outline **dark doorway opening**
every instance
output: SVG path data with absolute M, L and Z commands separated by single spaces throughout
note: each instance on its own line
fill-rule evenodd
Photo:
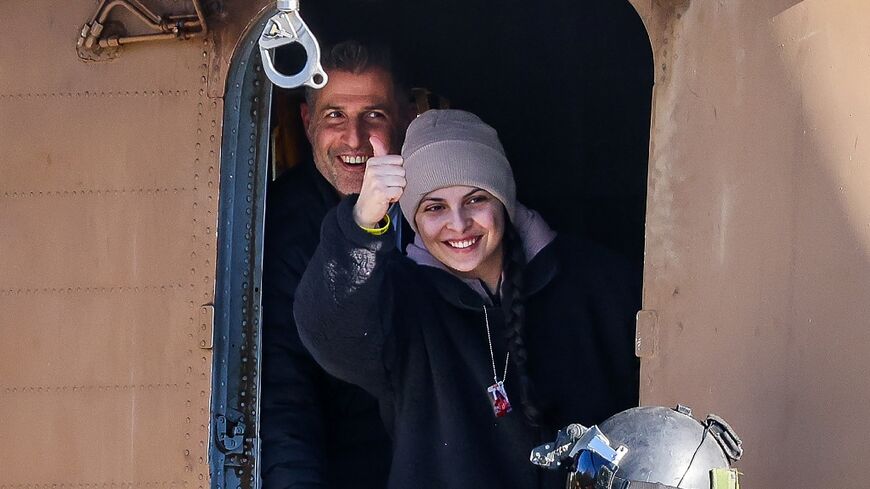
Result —
M 516 175 L 520 201 L 540 212 L 557 231 L 591 239 L 627 257 L 640 275 L 642 270 L 650 113 L 653 78 L 652 55 L 648 37 L 639 17 L 628 1 L 598 0 L 559 0 L 538 5 L 511 1 L 494 3 L 477 0 L 337 0 L 305 3 L 302 15 L 324 45 L 350 38 L 388 42 L 406 68 L 411 86 L 424 87 L 449 100 L 451 107 L 473 111 L 498 130 Z M 272 110 L 296 117 L 300 94 L 275 94 Z M 299 125 L 294 128 L 295 158 L 308 158 L 308 147 Z M 276 107 L 289 101 L 294 108 Z
M 323 46 L 348 39 L 388 43 L 405 69 L 411 86 L 425 88 L 450 101 L 450 107 L 472 111 L 497 129 L 514 169 L 520 201 L 539 212 L 557 232 L 592 240 L 626 257 L 638 277 L 642 276 L 650 111 L 653 80 L 653 64 L 649 41 L 641 19 L 626 0 L 557 0 L 533 7 L 510 0 L 496 3 L 479 0 L 336 0 L 303 2 L 302 15 Z M 278 189 L 272 182 L 289 167 L 310 161 L 310 149 L 299 118 L 299 105 L 303 99 L 302 89 L 288 91 L 274 88 L 271 105 L 268 193 Z M 264 280 L 263 296 L 270 293 Z M 263 385 L 263 397 L 267 396 L 268 385 Z M 272 341 L 264 331 L 263 342 Z

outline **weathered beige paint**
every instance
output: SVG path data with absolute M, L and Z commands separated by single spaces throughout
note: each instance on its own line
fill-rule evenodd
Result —
M 209 4 L 221 10 L 208 12 L 210 33 L 207 39 L 145 43 L 124 47 L 118 58 L 108 62 L 84 63 L 77 57 L 75 44 L 83 23 L 91 18 L 98 4 L 91 0 L 59 2 L 0 2 L 0 21 L 7 39 L 27 39 L 27 43 L 3 42 L 0 51 L 0 316 L 0 487 L 98 487 L 209 488 L 208 458 L 212 359 L 208 318 L 201 314 L 201 306 L 214 301 L 219 164 L 225 83 L 231 60 L 246 30 L 273 1 L 226 0 Z M 155 0 L 146 3 L 156 13 L 194 13 L 189 1 Z M 133 33 L 142 26 L 122 9 L 116 9 L 109 18 L 122 21 Z
M 659 317 L 657 325 L 642 329 L 643 373 L 642 398 L 645 403 L 689 403 L 701 414 L 713 410 L 731 420 L 746 441 L 744 487 L 865 487 L 860 461 L 870 450 L 861 426 L 868 402 L 870 271 L 870 179 L 868 145 L 870 66 L 870 5 L 863 1 L 632 0 L 647 25 L 655 54 L 656 81 L 652 129 L 644 304 Z M 27 45 L 5 42 L 0 49 L 0 413 L 0 486 L 208 487 L 206 456 L 211 353 L 199 348 L 199 306 L 213 299 L 218 166 L 225 75 L 244 29 L 270 1 L 225 1 L 209 18 L 212 33 L 207 41 L 155 43 L 131 47 L 112 63 L 83 64 L 75 55 L 74 39 L 97 4 L 90 0 L 62 2 L 0 1 L 5 39 L 28 39 Z M 185 2 L 148 2 L 151 8 L 185 9 Z
M 222 104 L 207 95 L 208 64 L 213 47 L 203 40 L 136 45 L 110 63 L 84 63 L 76 56 L 75 43 L 83 23 L 93 15 L 97 3 L 91 0 L 59 2 L 0 1 L 0 19 L 5 37 L 0 51 L 0 311 L 0 487 L 101 487 L 208 488 L 207 452 L 212 354 L 199 346 L 199 305 L 212 302 L 214 286 L 218 169 Z M 156 11 L 185 12 L 189 2 L 147 2 Z
M 729 420 L 744 438 L 743 485 L 751 488 L 867 487 L 867 477 L 861 461 L 870 456 L 864 425 L 870 399 L 870 235 L 870 59 L 870 3 L 863 0 L 792 0 L 664 1 L 632 0 L 648 28 L 656 60 L 647 215 L 644 309 L 656 312 L 657 325 L 639 324 L 639 342 L 643 351 L 641 399 L 644 404 L 688 403 L 701 415 L 714 411 Z

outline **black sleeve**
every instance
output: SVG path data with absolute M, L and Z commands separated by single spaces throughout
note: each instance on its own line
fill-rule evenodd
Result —
M 392 292 L 386 277 L 389 261 L 398 255 L 392 230 L 382 236 L 375 236 L 359 228 L 353 220 L 352 211 L 356 195 L 345 199 L 327 215 L 323 222 L 320 242 L 297 290 L 295 311 L 298 330 L 303 342 L 321 366 L 332 375 L 360 386 L 380 398 L 388 388 L 388 374 L 384 361 L 385 344 L 388 334 L 387 327 L 392 304 Z

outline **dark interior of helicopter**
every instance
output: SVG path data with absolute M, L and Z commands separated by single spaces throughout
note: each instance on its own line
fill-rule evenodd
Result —
M 349 38 L 388 43 L 406 70 L 411 87 L 423 87 L 455 108 L 472 111 L 498 130 L 516 175 L 519 201 L 539 211 L 556 231 L 589 239 L 624 255 L 640 276 L 642 272 L 650 112 L 653 77 L 652 54 L 644 26 L 631 5 L 625 0 L 562 0 L 534 3 L 512 1 L 488 2 L 477 0 L 348 0 L 308 1 L 302 3 L 302 15 L 323 46 Z M 282 135 L 273 146 L 279 164 L 270 170 L 274 179 L 284 167 L 311 157 L 309 147 L 298 117 L 301 90 L 274 89 L 272 128 L 280 126 Z M 290 48 L 276 58 L 289 73 L 305 59 Z

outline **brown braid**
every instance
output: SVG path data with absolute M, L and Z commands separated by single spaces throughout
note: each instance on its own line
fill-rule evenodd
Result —
M 505 287 L 502 304 L 505 314 L 507 344 L 520 381 L 521 391 L 521 402 L 524 414 L 534 426 L 540 426 L 542 422 L 542 414 L 534 401 L 534 389 L 527 369 L 528 353 L 525 346 L 525 333 L 524 329 L 525 311 L 525 306 L 522 295 L 523 291 L 523 273 L 526 263 L 525 254 L 521 240 L 513 225 L 506 218 L 505 241 Z

